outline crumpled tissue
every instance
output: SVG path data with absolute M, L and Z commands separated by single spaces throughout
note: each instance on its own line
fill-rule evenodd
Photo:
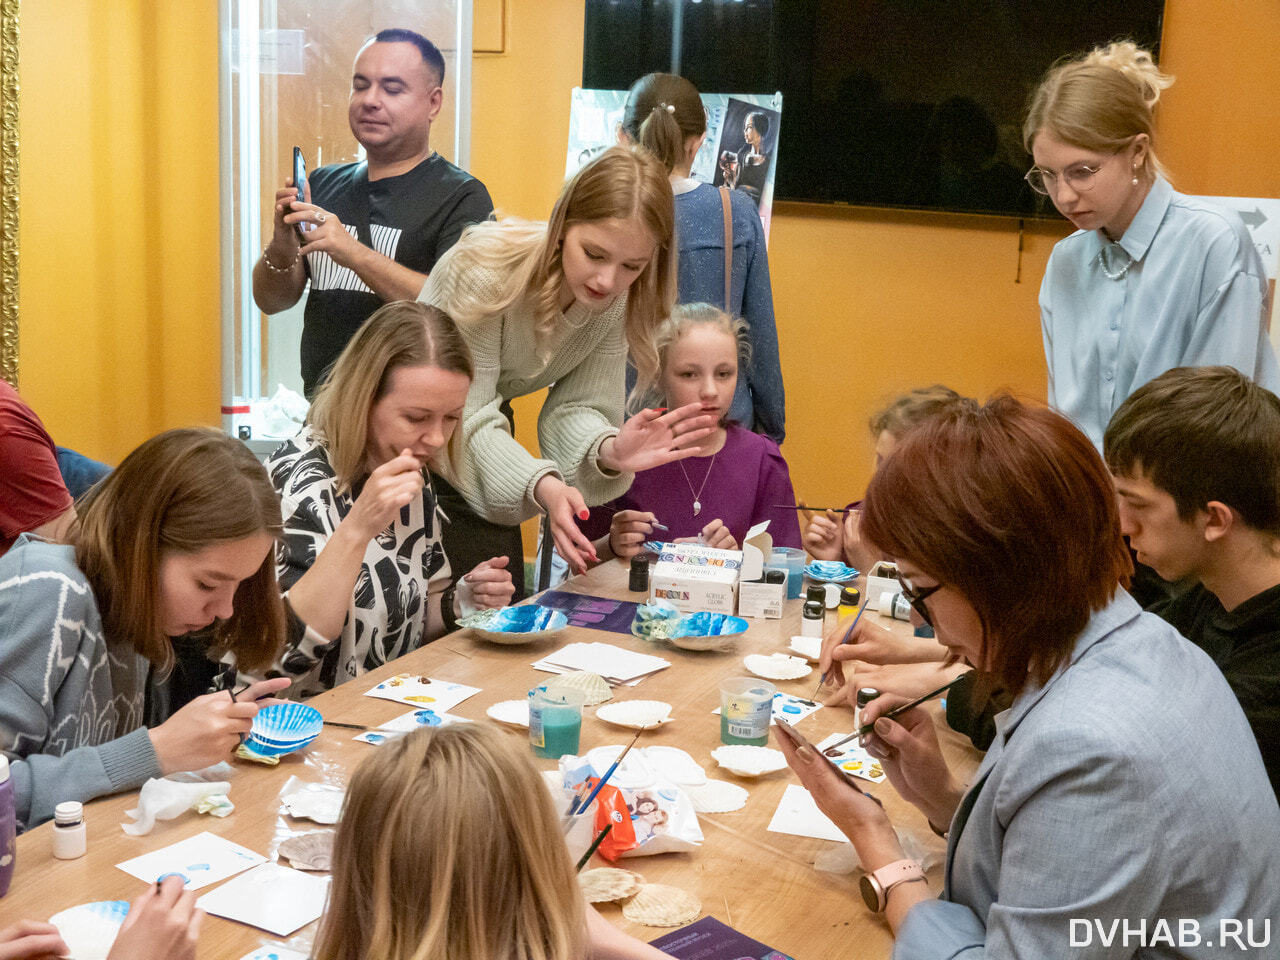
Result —
M 146 835 L 152 830 L 157 820 L 170 820 L 191 809 L 223 816 L 235 809 L 227 795 L 231 786 L 229 781 L 204 779 L 209 776 L 228 775 L 232 768 L 223 762 L 201 771 L 176 774 L 171 777 L 149 779 L 141 788 L 137 807 L 125 813 L 135 821 L 121 823 L 123 831 L 134 836 Z

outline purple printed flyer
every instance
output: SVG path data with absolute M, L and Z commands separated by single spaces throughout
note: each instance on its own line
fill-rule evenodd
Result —
M 709 916 L 676 931 L 652 941 L 651 945 L 681 960 L 792 960 L 789 956 L 743 934 Z
M 596 596 L 576 594 L 564 591 L 550 590 L 535 598 L 538 604 L 564 611 L 571 625 L 624 634 L 631 635 L 631 626 L 638 606 L 636 602 L 615 600 Z

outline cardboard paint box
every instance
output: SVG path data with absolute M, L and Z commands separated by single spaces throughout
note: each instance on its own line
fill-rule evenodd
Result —
M 879 610 L 881 597 L 884 592 L 897 593 L 901 591 L 896 564 L 888 561 L 877 561 L 868 573 L 864 595 L 866 599 L 866 606 L 873 610 Z
M 665 599 L 683 613 L 706 611 L 730 614 L 735 613 L 737 593 L 743 557 L 742 552 L 716 549 L 704 545 L 667 543 L 662 545 L 662 551 L 650 572 L 650 599 Z
M 743 546 L 743 562 L 740 579 L 737 612 L 740 617 L 778 619 L 782 617 L 786 594 L 786 585 L 760 582 L 764 574 L 764 563 L 772 554 L 772 539 L 768 532 L 769 520 L 754 526 L 747 532 Z

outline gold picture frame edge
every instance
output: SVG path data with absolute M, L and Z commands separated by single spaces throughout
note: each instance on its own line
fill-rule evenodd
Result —
M 20 0 L 0 0 L 0 376 L 16 388 L 18 380 L 19 332 L 18 326 L 19 252 L 19 24 Z

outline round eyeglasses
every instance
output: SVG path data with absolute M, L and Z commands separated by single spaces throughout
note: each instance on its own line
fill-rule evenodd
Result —
M 1075 193 L 1088 192 L 1094 185 L 1094 178 L 1104 164 L 1093 165 L 1078 163 L 1066 168 L 1060 174 L 1034 166 L 1023 176 L 1025 180 L 1038 194 L 1047 195 L 1056 194 L 1060 179 L 1068 184 Z

